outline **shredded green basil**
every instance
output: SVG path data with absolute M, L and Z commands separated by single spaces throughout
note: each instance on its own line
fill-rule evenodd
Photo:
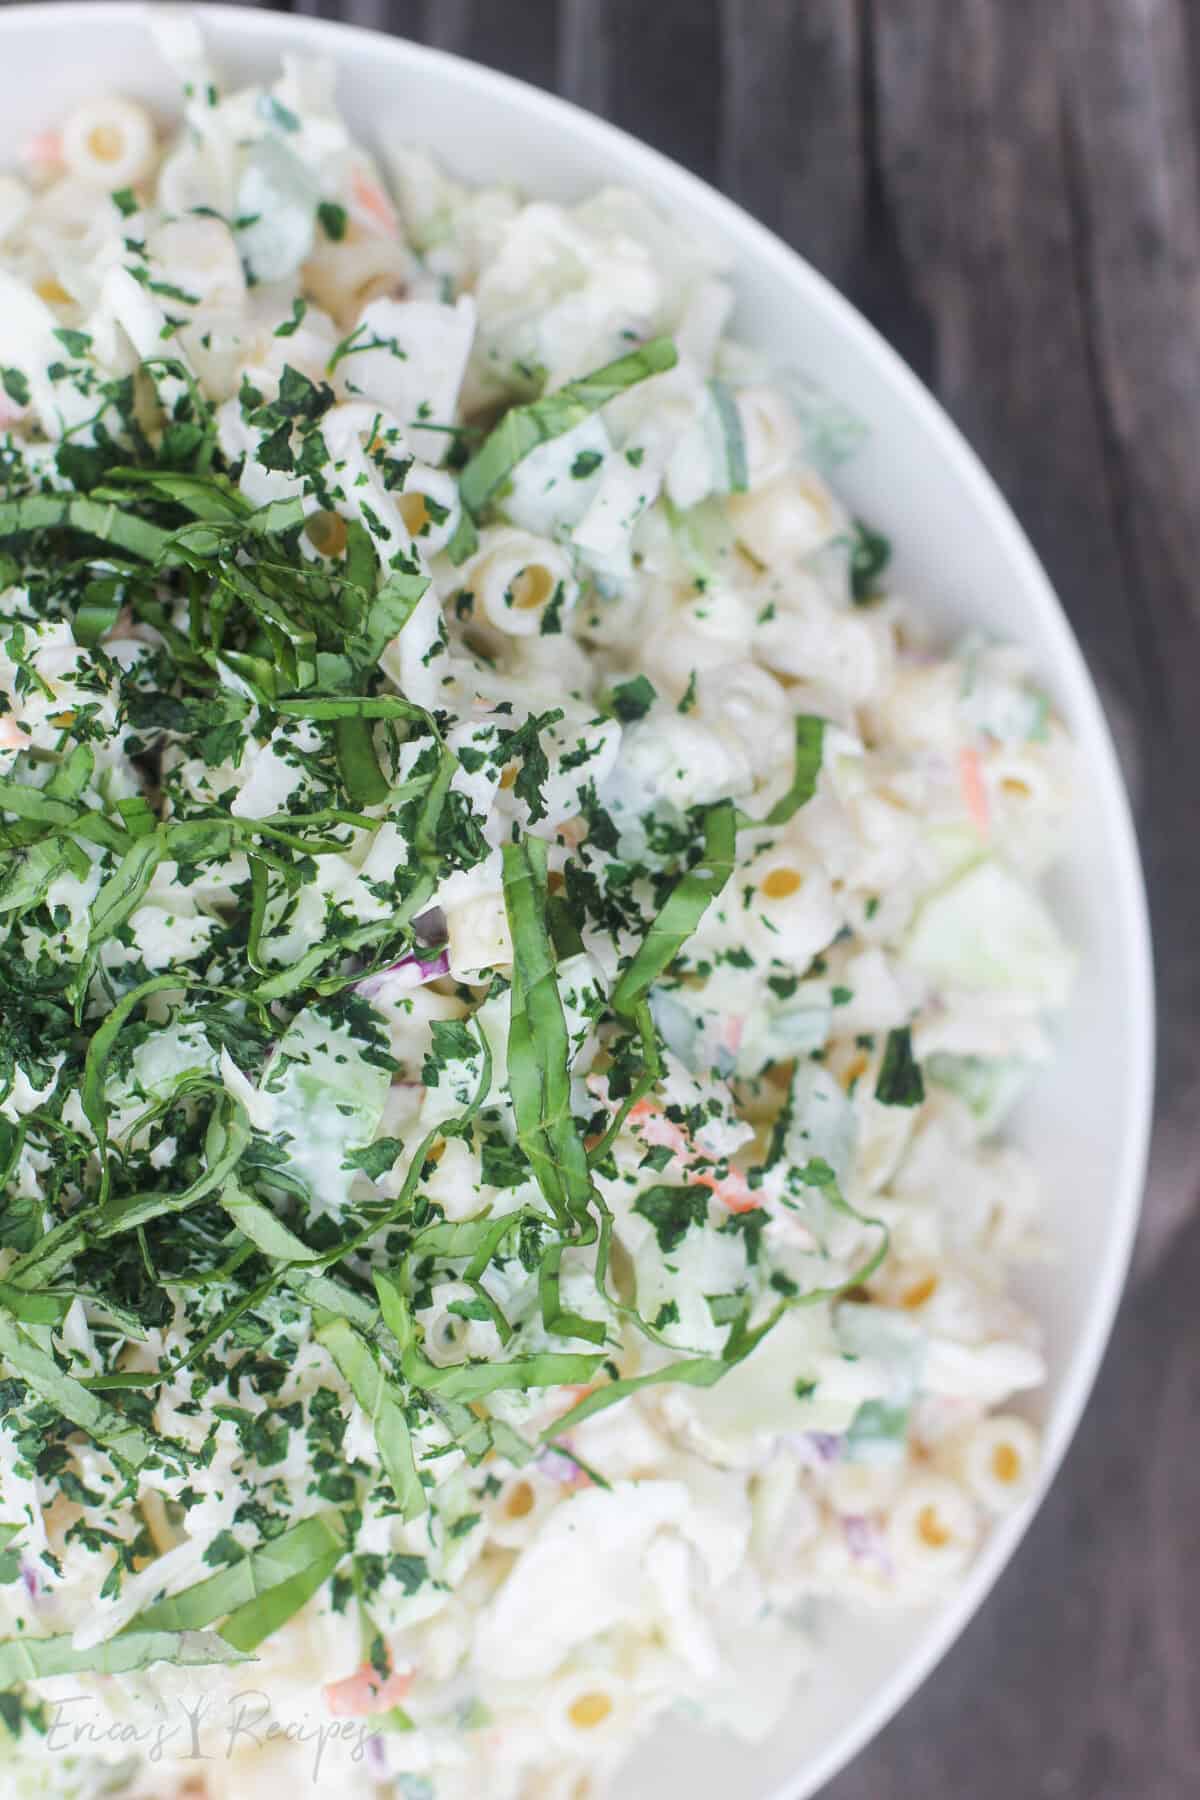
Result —
M 214 1634 L 203 1632 L 153 1630 L 126 1633 L 84 1650 L 75 1650 L 71 1634 L 38 1638 L 19 1638 L 0 1641 L 0 1689 L 25 1681 L 81 1673 L 117 1675 L 144 1669 L 160 1662 L 186 1667 L 234 1663 L 246 1660 L 239 1650 Z
M 714 899 L 722 893 L 734 868 L 736 822 L 733 804 L 723 801 L 707 810 L 704 828 L 704 858 L 695 868 L 688 870 L 674 887 L 630 964 L 623 972 L 611 996 L 614 1012 L 632 1018 L 652 985 L 678 955 Z
M 605 404 L 638 383 L 675 367 L 678 352 L 670 339 L 656 338 L 589 375 L 564 385 L 553 393 L 527 405 L 512 408 L 469 461 L 460 476 L 460 497 L 470 513 L 477 516 L 503 485 L 517 465 L 537 447 L 573 429 Z

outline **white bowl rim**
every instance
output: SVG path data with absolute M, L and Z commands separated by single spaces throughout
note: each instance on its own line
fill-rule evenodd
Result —
M 349 39 L 410 68 L 440 68 L 469 91 L 498 90 L 548 121 L 549 126 L 602 149 L 607 144 L 643 162 L 660 185 L 676 191 L 752 246 L 755 255 L 823 312 L 922 417 L 940 455 L 959 470 L 1046 623 L 1056 668 L 1071 685 L 1074 703 L 1088 722 L 1104 764 L 1090 771 L 1106 792 L 1117 884 L 1110 901 L 1123 920 L 1132 1007 L 1126 1051 L 1132 1124 L 1112 1186 L 1118 1198 L 1116 1219 L 1097 1278 L 1095 1298 L 1045 1429 L 1040 1480 L 1028 1503 L 996 1526 L 968 1575 L 855 1719 L 770 1800 L 806 1800 L 848 1764 L 901 1708 L 962 1633 L 1007 1564 L 1058 1472 L 1094 1384 L 1120 1302 L 1138 1224 L 1153 1122 L 1155 1035 L 1153 957 L 1146 895 L 1129 801 L 1109 728 L 1089 670 L 1056 592 L 1022 527 L 976 452 L 908 364 L 838 289 L 781 238 L 709 183 L 631 134 L 557 95 L 448 51 L 363 26 L 206 0 L 192 9 L 201 22 L 216 21 L 222 33 L 331 56 Z M 46 15 L 82 25 L 146 23 L 153 0 L 23 0 L 0 11 L 0 41 Z

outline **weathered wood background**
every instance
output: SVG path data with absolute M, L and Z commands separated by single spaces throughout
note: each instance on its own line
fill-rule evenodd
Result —
M 1136 1276 L 1085 1424 L 1049 1502 L 992 1600 L 920 1696 L 827 1792 L 830 1800 L 1181 1800 L 1200 1795 L 1200 1230 L 1200 753 L 1200 169 L 1200 0 L 296 0 L 296 9 L 371 25 L 451 49 L 559 91 L 652 142 L 744 203 L 831 277 L 904 353 L 981 451 L 1042 553 L 1103 689 L 1134 796 L 1154 911 L 1162 1009 L 1159 1131 Z

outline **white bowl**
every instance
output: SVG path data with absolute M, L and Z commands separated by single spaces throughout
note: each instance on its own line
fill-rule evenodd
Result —
M 1038 1083 L 1017 1124 L 1040 1166 L 1058 1261 L 1026 1286 L 1046 1325 L 1049 1380 L 1036 1409 L 1046 1437 L 1040 1494 L 996 1531 L 960 1589 L 936 1613 L 835 1625 L 817 1677 L 799 1694 L 784 1726 L 760 1749 L 671 1723 L 642 1751 L 621 1791 L 625 1800 L 686 1792 L 695 1800 L 805 1800 L 871 1737 L 929 1672 L 985 1596 L 1025 1528 L 1075 1429 L 1113 1321 L 1137 1220 L 1151 1118 L 1153 999 L 1148 926 L 1134 836 L 1113 746 L 1089 674 L 1049 582 L 1007 506 L 970 449 L 913 374 L 847 302 L 795 253 L 713 190 L 625 134 L 542 92 L 451 56 L 366 31 L 266 12 L 209 4 L 197 10 L 227 78 L 241 82 L 273 73 L 284 48 L 328 56 L 339 66 L 341 104 L 360 136 L 422 142 L 467 181 L 513 181 L 535 195 L 566 201 L 614 181 L 639 189 L 730 254 L 738 285 L 737 333 L 769 348 L 778 365 L 809 371 L 872 429 L 838 479 L 855 508 L 894 540 L 898 575 L 949 629 L 975 625 L 1028 646 L 1079 747 L 1081 777 L 1075 830 L 1055 885 L 1055 903 L 1081 953 L 1081 976 L 1056 1065 Z M 0 12 L 0 65 L 5 71 L 7 150 L 85 95 L 116 88 L 171 114 L 175 86 L 148 43 L 143 5 L 77 0 L 69 4 L 10 7 Z

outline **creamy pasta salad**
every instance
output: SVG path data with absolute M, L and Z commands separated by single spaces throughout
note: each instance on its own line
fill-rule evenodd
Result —
M 1010 1402 L 1043 1380 L 1037 1327 L 1006 1292 L 1011 1264 L 1038 1249 L 1034 1174 L 998 1133 L 1068 992 L 1072 960 L 1037 888 L 1067 816 L 1067 741 L 1016 650 L 975 641 L 936 651 L 888 574 L 889 546 L 826 485 L 812 418 L 726 330 L 733 294 L 710 250 L 623 190 L 564 207 L 458 184 L 399 138 L 370 157 L 335 110 L 331 69 L 289 58 L 273 85 L 226 93 L 192 23 L 164 13 L 157 32 L 182 81 L 184 123 L 166 135 L 138 104 L 102 95 L 29 143 L 0 185 L 0 1785 L 10 1796 L 376 1794 L 407 1800 L 586 1800 L 668 1708 L 753 1737 L 770 1729 L 810 1653 L 815 1605 L 904 1605 L 936 1596 L 1034 1479 L 1036 1433 Z

